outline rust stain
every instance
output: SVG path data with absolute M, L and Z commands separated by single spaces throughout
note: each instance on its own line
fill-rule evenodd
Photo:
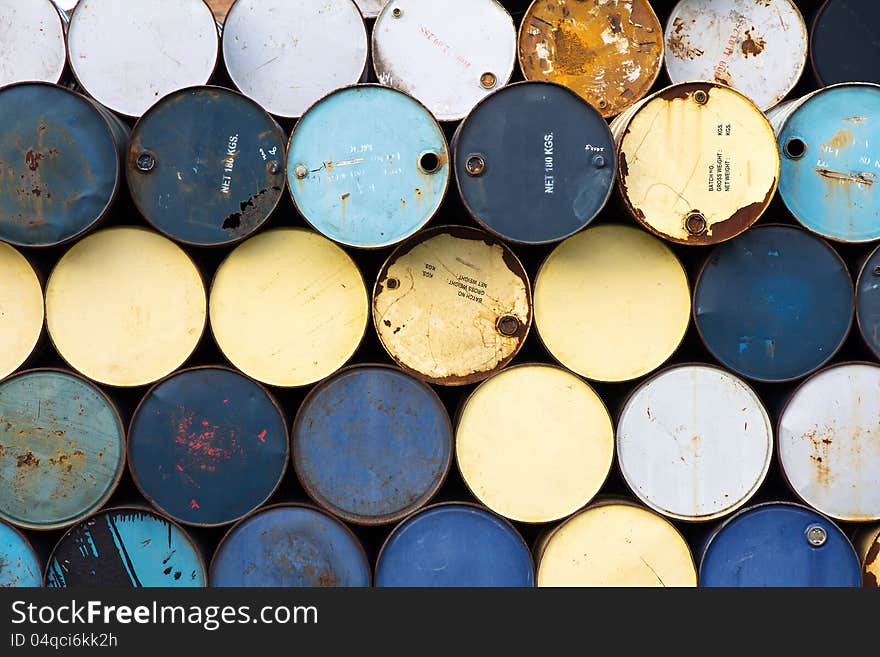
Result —
M 29 149 L 25 155 L 25 162 L 28 168 L 32 171 L 36 171 L 39 167 L 39 163 L 44 157 L 43 153 Z
M 16 458 L 16 468 L 35 467 L 39 466 L 40 460 L 32 452 L 28 450 L 24 455 L 18 455 Z
M 742 53 L 746 59 L 750 56 L 756 56 L 762 52 L 767 44 L 763 37 L 752 37 L 752 30 L 745 30 L 745 37 L 741 46 Z
M 842 119 L 846 122 L 854 124 L 858 124 L 864 122 L 867 118 L 864 116 L 853 116 Z
M 833 441 L 831 428 L 827 428 L 825 432 L 820 433 L 818 429 L 812 430 L 802 435 L 802 438 L 810 441 L 812 454 L 809 457 L 815 463 L 816 482 L 823 486 L 827 486 L 831 484 L 833 477 L 829 463 L 830 451 Z
M 869 567 L 876 563 L 880 554 L 880 537 L 874 541 L 865 558 L 865 566 L 863 582 L 864 586 L 874 588 L 880 587 L 880 582 L 875 572 L 871 572 L 875 569 L 869 570 Z
M 870 172 L 862 172 L 853 174 L 838 172 L 824 168 L 814 168 L 817 174 L 826 179 L 842 183 L 847 183 L 851 182 L 861 185 L 873 185 L 877 179 L 877 174 Z
M 688 34 L 685 32 L 686 24 L 680 17 L 676 17 L 673 22 L 673 28 L 666 41 L 667 48 L 671 51 L 674 56 L 680 59 L 685 59 L 692 60 L 703 55 L 704 51 L 691 45 Z
M 851 132 L 845 128 L 837 132 L 834 136 L 822 145 L 830 149 L 837 150 L 845 148 L 853 143 L 853 137 Z

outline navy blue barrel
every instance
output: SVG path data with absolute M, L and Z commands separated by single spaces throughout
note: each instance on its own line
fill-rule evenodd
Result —
M 108 112 L 81 95 L 56 85 L 45 83 L 19 83 L 0 90 L 0 203 L 0 240 L 20 246 L 46 247 L 56 245 L 80 236 L 102 219 L 109 209 L 121 183 L 122 175 L 121 153 L 127 138 L 127 128 Z
M 426 384 L 394 368 L 383 366 L 357 366 L 345 370 L 316 387 L 303 402 L 293 427 L 293 456 L 295 469 L 305 489 L 317 503 L 336 515 L 354 523 L 376 524 L 397 521 L 424 505 L 441 486 L 451 464 L 453 439 L 450 418 L 438 395 Z
M 534 567 L 530 552 L 519 533 L 504 519 L 480 507 L 462 503 L 449 503 L 430 507 L 403 521 L 391 534 L 380 552 L 376 569 L 376 586 L 388 587 L 534 587 Z
M 845 264 L 838 254 L 823 240 L 797 228 L 779 225 L 766 225 L 757 227 L 718 247 L 711 253 L 697 280 L 694 296 L 694 315 L 698 331 L 710 352 L 723 364 L 738 374 L 759 381 L 787 381 L 802 377 L 818 369 L 836 353 L 848 334 L 853 314 L 853 285 Z
M 867 345 L 878 359 L 880 356 L 880 248 L 874 250 L 865 262 L 859 274 L 856 286 L 856 312 L 857 324 L 862 337 Z
M 877 26 L 880 22 L 880 3 L 862 0 L 827 0 L 815 15 L 811 28 L 809 49 L 812 66 L 816 79 L 822 86 L 851 81 L 880 83 L 880 42 L 876 37 Z
M 285 181 L 284 133 L 273 118 L 254 101 L 236 92 L 218 87 L 194 87 L 175 92 L 162 99 L 141 117 L 132 132 L 126 155 L 126 176 L 133 200 L 144 217 L 157 229 L 171 238 L 190 245 L 205 246 L 223 245 L 243 239 L 259 228 L 276 207 L 283 193 Z
M 286 469 L 289 442 L 285 419 L 276 401 L 265 388 L 244 376 L 226 368 L 203 367 L 181 371 L 158 383 L 145 395 L 131 422 L 128 446 L 129 467 L 136 484 L 147 499 L 164 513 L 183 523 L 212 526 L 234 522 L 265 502 L 276 489 Z
M 40 587 L 42 570 L 38 557 L 26 537 L 10 525 L 0 521 L 0 588 L 15 587 Z
M 371 570 L 362 546 L 350 529 L 337 520 L 311 507 L 299 505 L 279 505 L 264 509 L 242 520 L 229 531 L 217 548 L 210 569 L 210 583 L 215 587 L 369 587 L 371 582 Z
M 787 503 L 769 503 L 751 507 L 736 514 L 723 523 L 708 540 L 699 568 L 699 583 L 701 587 L 857 587 L 861 585 L 861 566 L 853 545 L 842 531 L 827 518 L 803 506 Z
M 118 588 L 141 587 L 206 587 L 206 572 L 199 550 L 184 530 L 171 521 L 153 512 L 138 508 L 115 508 L 102 511 L 70 529 L 60 540 L 51 554 L 45 577 L 46 586 L 50 588 Z
M 564 239 L 588 225 L 605 205 L 612 192 L 616 168 L 615 146 L 608 126 L 598 111 L 568 88 L 550 82 L 523 82 L 506 87 L 488 96 L 476 105 L 457 131 L 453 141 L 456 180 L 464 204 L 473 218 L 488 230 L 508 241 L 529 244 L 553 243 Z

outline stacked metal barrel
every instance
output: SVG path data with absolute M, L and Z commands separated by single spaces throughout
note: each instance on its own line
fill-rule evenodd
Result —
M 643 0 L 446 0 L 234 0 L 80 0 L 74 9 L 46 0 L 0 0 L 0 294 L 0 586 L 877 586 L 880 573 L 880 267 L 880 204 L 873 197 L 880 167 L 880 59 L 874 35 L 880 9 L 866 0 L 683 0 L 674 5 Z

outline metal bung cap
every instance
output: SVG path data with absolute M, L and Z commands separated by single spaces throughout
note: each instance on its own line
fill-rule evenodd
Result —
M 42 582 L 42 568 L 39 558 L 27 538 L 13 526 L 0 521 L 0 561 L 3 565 L 0 575 L 0 588 L 14 588 L 18 587 L 39 588 Z
M 25 2 L 18 0 L 0 0 L 0 14 L 4 21 L 0 31 L 0 40 L 3 44 L 4 55 L 0 60 L 0 87 L 17 82 L 32 81 L 58 82 L 63 72 L 67 57 L 63 24 L 59 12 L 50 0 L 32 0 Z
M 39 278 L 27 259 L 12 247 L 0 241 L 0 326 L 0 344 L 4 345 L 0 353 L 0 380 L 18 369 L 31 356 L 41 337 L 44 319 L 44 304 L 42 287 Z

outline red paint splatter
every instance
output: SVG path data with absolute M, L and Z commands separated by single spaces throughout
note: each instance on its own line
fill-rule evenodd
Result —
M 267 430 L 263 429 L 258 435 L 258 437 L 261 442 L 265 442 L 265 439 L 267 434 Z
M 224 399 L 222 403 L 224 404 L 228 404 L 229 403 L 229 399 Z
M 179 447 L 178 457 L 190 470 L 215 472 L 219 463 L 230 460 L 245 453 L 236 439 L 235 433 L 231 431 L 225 431 L 207 419 L 202 420 L 196 423 L 194 417 L 194 411 L 187 411 L 184 407 L 180 407 L 179 419 L 175 421 L 176 430 L 175 443 Z M 197 424 L 198 428 L 193 427 Z
M 184 468 L 180 465 L 178 465 L 180 464 L 176 465 L 176 469 L 180 472 L 184 472 Z
M 197 503 L 195 499 L 192 499 L 190 504 L 190 508 L 193 509 L 200 509 L 200 507 L 198 503 Z

